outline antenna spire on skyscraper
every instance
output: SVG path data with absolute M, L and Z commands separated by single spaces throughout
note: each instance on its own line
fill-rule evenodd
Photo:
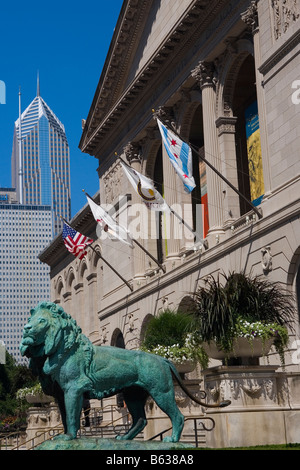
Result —
M 18 137 L 19 155 L 19 173 L 18 171 L 19 179 L 19 200 L 20 204 L 23 204 L 23 167 L 22 146 L 22 121 L 21 117 L 22 113 L 21 108 L 21 87 L 19 87 L 19 133 Z
M 39 74 L 39 70 L 37 73 L 37 95 L 39 98 L 40 94 L 40 85 Z

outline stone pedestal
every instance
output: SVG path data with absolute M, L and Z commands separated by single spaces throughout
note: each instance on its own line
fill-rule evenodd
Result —
M 292 387 L 299 379 L 299 375 L 291 377 L 283 372 L 276 372 L 278 366 L 268 365 L 266 366 L 221 366 L 208 369 L 204 372 L 205 389 L 208 403 L 216 403 L 225 399 L 231 400 L 231 405 L 224 409 L 207 409 L 207 413 L 214 418 L 216 424 L 213 432 L 207 434 L 207 446 L 215 448 L 264 445 L 265 444 L 277 444 L 299 442 L 300 434 L 299 430 L 300 408 L 297 403 L 292 404 Z
M 143 432 L 145 441 L 149 439 L 155 435 L 171 427 L 171 422 L 167 415 L 163 413 L 153 400 L 149 399 L 146 405 L 146 412 L 148 423 Z M 175 383 L 175 397 L 176 403 L 182 414 L 186 417 L 203 415 L 203 411 L 202 407 L 188 397 L 178 384 Z M 202 394 L 200 392 L 201 388 L 203 389 L 201 380 L 195 379 L 197 380 L 185 380 L 183 381 L 185 385 L 194 396 L 205 401 Z M 189 426 L 185 426 L 182 434 L 181 441 L 185 441 L 185 433 L 191 434 Z M 170 432 L 163 435 L 171 435 L 171 429 Z
M 61 418 L 59 410 L 55 403 L 51 403 L 51 404 L 47 406 L 37 407 L 33 407 L 29 408 L 27 413 L 27 417 L 26 444 L 27 448 L 30 448 L 42 442 L 46 439 L 48 439 L 54 435 L 56 431 L 60 432 L 62 428 Z M 57 429 L 55 430 L 53 428 Z

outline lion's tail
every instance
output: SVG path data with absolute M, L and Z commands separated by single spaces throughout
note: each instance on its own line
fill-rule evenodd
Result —
M 202 406 L 206 407 L 207 408 L 219 408 L 228 406 L 232 402 L 229 400 L 225 400 L 217 404 L 208 404 L 204 402 L 203 402 L 191 394 L 190 392 L 184 384 L 175 366 L 172 362 L 168 361 L 173 377 L 175 378 L 179 385 L 189 398 L 190 398 L 195 402 Z

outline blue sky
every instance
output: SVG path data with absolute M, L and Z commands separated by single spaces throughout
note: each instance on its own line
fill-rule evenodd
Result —
M 11 157 L 14 123 L 19 114 L 18 95 L 20 85 L 22 96 L 22 112 L 36 96 L 37 71 L 40 77 L 40 94 L 65 127 L 70 148 L 71 168 L 71 195 L 72 217 L 87 203 L 82 188 L 93 195 L 98 189 L 97 161 L 94 157 L 81 153 L 78 147 L 81 136 L 81 120 L 87 117 L 101 73 L 121 8 L 123 0 L 91 0 L 87 2 L 77 2 L 66 0 L 53 0 L 49 2 L 17 0 L 13 2 L 1 2 L 0 13 L 1 18 L 0 37 L 0 80 L 4 81 L 6 86 L 6 104 L 0 104 L 0 187 L 11 187 Z

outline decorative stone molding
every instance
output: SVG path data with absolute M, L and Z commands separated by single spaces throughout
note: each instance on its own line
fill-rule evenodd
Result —
M 272 269 L 272 262 L 271 247 L 269 246 L 267 246 L 261 249 L 262 261 L 262 267 L 263 271 L 265 274 L 271 271 Z
M 265 75 L 290 53 L 294 48 L 298 46 L 300 39 L 300 29 L 299 29 L 280 47 L 261 65 L 258 70 L 264 75 Z M 266 84 L 268 80 L 264 80 L 263 85 Z
M 141 146 L 139 142 L 129 142 L 124 148 L 123 150 L 125 154 L 126 158 L 130 165 L 134 162 L 136 162 L 136 161 L 140 163 L 142 162 L 142 157 Z
M 107 328 L 104 326 L 103 328 L 102 326 L 100 337 L 100 342 L 101 344 L 105 344 L 108 340 L 107 338 L 108 334 Z
M 219 402 L 220 398 L 220 388 L 217 386 L 213 387 L 212 386 L 209 390 L 209 392 L 214 402 Z
M 74 287 L 75 291 L 77 291 L 81 289 L 83 289 L 83 284 L 84 283 L 81 282 L 77 283 Z
M 105 200 L 106 204 L 112 204 L 115 199 L 119 194 L 120 193 L 120 189 L 123 177 L 123 173 L 121 170 L 121 166 L 119 162 L 114 166 L 113 166 L 111 170 L 107 173 L 103 179 L 104 184 Z
M 259 384 L 254 385 L 242 384 L 241 387 L 244 392 L 252 398 L 256 397 L 261 394 L 263 390 L 262 386 L 258 385 Z
M 176 128 L 176 121 L 174 113 L 174 109 L 172 107 L 168 107 L 164 106 L 165 107 L 159 107 L 158 110 L 155 111 L 154 116 L 156 118 L 160 119 L 171 126 L 171 127 Z
M 225 116 L 223 117 L 219 117 L 216 121 L 216 125 L 218 129 L 218 136 L 220 136 L 223 134 L 235 134 L 237 118 L 235 117 Z
M 191 73 L 192 77 L 196 79 L 196 80 L 199 84 L 200 88 L 202 89 L 205 87 L 213 87 L 216 85 L 217 81 L 216 69 L 214 64 L 213 62 L 209 62 L 201 61 Z
M 251 0 L 251 5 L 249 7 L 241 16 L 242 21 L 243 21 L 248 25 L 252 32 L 253 33 L 257 31 L 259 26 L 258 12 L 257 5 L 258 1 L 257 0 L 253 0 L 252 2 Z
M 272 15 L 273 25 L 273 29 L 275 40 L 278 40 L 281 36 L 287 32 L 291 25 L 297 21 L 300 17 L 300 0 L 271 0 Z
M 134 317 L 132 313 L 131 313 L 129 314 L 128 315 L 128 321 L 129 331 L 131 332 L 135 329 L 134 322 Z

